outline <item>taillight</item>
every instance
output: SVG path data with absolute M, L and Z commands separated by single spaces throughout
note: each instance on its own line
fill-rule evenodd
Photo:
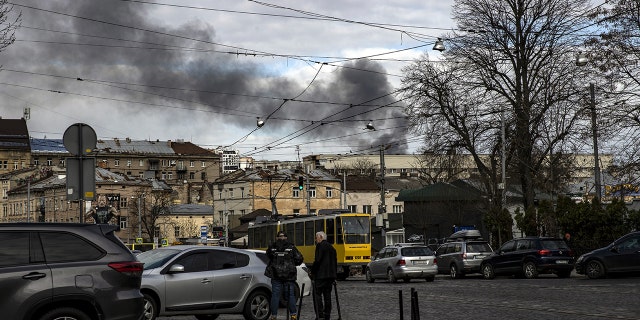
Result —
M 462 254 L 462 259 L 467 259 L 467 254 L 465 253 Z
M 402 266 L 406 265 L 406 261 L 404 259 L 400 259 L 397 263 L 398 266 Z
M 437 264 L 437 258 L 434 258 L 433 261 L 434 264 Z
M 108 264 L 108 266 L 117 271 L 121 273 L 126 274 L 130 276 L 141 276 L 143 271 L 143 263 L 138 261 L 132 261 L 128 262 L 113 262 Z
M 542 256 L 546 256 L 551 254 L 551 251 L 546 249 L 540 249 L 542 250 L 538 250 L 538 253 Z

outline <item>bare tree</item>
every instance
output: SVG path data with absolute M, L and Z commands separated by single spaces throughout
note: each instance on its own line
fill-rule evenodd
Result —
M 463 165 L 463 156 L 455 150 L 450 150 L 443 153 L 429 152 L 425 151 L 422 155 L 416 156 L 417 160 L 415 166 L 415 168 L 420 175 L 421 179 L 424 179 L 427 184 L 431 184 L 439 182 L 451 182 L 461 178 L 466 171 Z
M 600 136 L 607 134 L 617 136 L 611 148 L 619 151 L 615 170 L 610 171 L 617 179 L 638 184 L 640 177 L 636 174 L 629 174 L 640 170 L 640 145 L 636 142 L 640 134 L 640 67 L 638 63 L 640 59 L 640 36 L 640 2 L 624 0 L 610 0 L 596 8 L 591 16 L 596 22 L 600 32 L 588 39 L 585 53 L 590 58 L 587 66 L 593 74 L 599 76 L 595 80 L 596 91 L 595 96 L 598 112 Z
M 21 12 L 14 12 L 14 6 L 6 0 L 0 0 L 0 39 L 3 39 L 0 43 L 0 51 L 4 50 L 4 49 L 15 42 L 15 33 L 16 29 L 20 27 L 22 15 Z
M 351 164 L 351 168 L 352 168 L 355 174 L 362 175 L 366 175 L 375 172 L 379 165 L 370 160 L 366 158 L 356 158 Z
M 523 192 L 523 203 L 526 208 L 533 207 L 535 195 L 535 178 L 552 152 L 563 152 L 578 144 L 583 132 L 589 128 L 583 101 L 584 86 L 579 81 L 586 71 L 575 66 L 574 47 L 582 41 L 573 32 L 585 24 L 587 20 L 576 14 L 576 8 L 586 8 L 589 1 L 579 0 L 455 0 L 453 7 L 453 16 L 460 30 L 445 36 L 447 49 L 442 60 L 432 62 L 426 54 L 404 70 L 404 95 L 410 102 L 408 113 L 415 130 L 426 134 L 426 149 L 440 149 L 459 148 L 471 155 L 478 169 L 479 177 L 488 193 L 492 204 L 500 204 L 500 157 L 505 156 L 509 172 L 516 175 Z M 503 141 L 501 131 L 503 127 L 506 133 Z M 484 158 L 480 154 L 490 155 Z

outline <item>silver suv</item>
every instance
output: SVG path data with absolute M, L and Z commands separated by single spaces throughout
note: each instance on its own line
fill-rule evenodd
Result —
M 21 320 L 52 320 L 56 319 L 79 320 L 104 319 L 123 320 L 136 320 L 142 318 L 143 298 L 140 292 L 142 265 L 129 250 L 113 233 L 118 227 L 107 225 L 58 223 L 0 223 L 0 230 L 0 308 L 2 319 Z
M 488 242 L 481 239 L 480 233 L 476 230 L 465 230 L 454 233 L 448 238 L 446 243 L 442 244 L 436 251 L 436 256 L 438 260 L 438 272 L 442 274 L 449 274 L 452 279 L 456 279 L 464 277 L 464 275 L 472 273 L 480 273 L 482 260 L 493 252 L 491 247 Z
M 437 271 L 437 262 L 434 252 L 429 248 L 423 244 L 400 243 L 395 245 L 384 247 L 366 267 L 366 280 L 371 283 L 378 279 L 386 279 L 390 282 L 395 283 L 398 279 L 402 279 L 407 283 L 412 279 L 421 278 L 429 282 L 434 281 Z

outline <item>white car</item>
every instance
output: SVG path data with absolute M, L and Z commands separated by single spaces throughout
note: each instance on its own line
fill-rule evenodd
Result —
M 297 266 L 296 293 L 296 299 L 300 299 L 300 293 L 302 288 L 304 284 L 304 289 L 303 296 L 309 296 L 312 291 L 312 282 L 309 275 L 311 270 L 305 265 L 307 264 L 303 263 L 299 266 Z M 255 252 L 258 257 L 268 265 L 268 257 L 266 256 L 266 252 L 261 250 L 247 249 L 249 251 Z

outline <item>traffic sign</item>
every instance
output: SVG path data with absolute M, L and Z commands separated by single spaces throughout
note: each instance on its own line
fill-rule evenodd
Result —
M 77 123 L 68 127 L 65 131 L 63 137 L 63 143 L 66 149 L 74 156 L 91 154 L 96 147 L 97 140 L 97 136 L 93 128 L 88 125 L 81 123 Z

